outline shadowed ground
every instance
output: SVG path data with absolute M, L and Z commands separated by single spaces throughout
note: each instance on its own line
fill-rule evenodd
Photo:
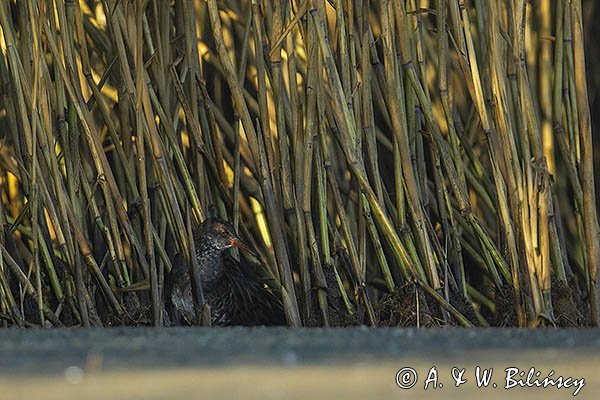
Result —
M 267 328 L 243 329 L 144 329 L 28 331 L 24 330 L 0 330 L 0 398 L 88 399 L 103 398 L 144 399 L 180 398 L 264 398 L 281 399 L 326 398 L 362 399 L 371 398 L 518 398 L 563 399 L 571 397 L 576 388 L 505 388 L 506 368 L 515 367 L 526 372 L 533 366 L 540 373 L 540 381 L 554 369 L 553 379 L 559 376 L 585 379 L 585 384 L 576 398 L 594 398 L 600 386 L 597 369 L 600 364 L 600 330 L 471 330 L 357 329 L 312 329 L 294 330 Z M 419 379 L 413 388 L 404 391 L 396 385 L 396 372 L 405 367 L 413 367 Z M 475 378 L 476 366 L 494 369 L 489 387 L 478 389 Z M 441 388 L 424 390 L 424 382 L 432 366 L 436 367 Z M 466 382 L 456 389 L 451 373 L 453 367 L 463 368 Z

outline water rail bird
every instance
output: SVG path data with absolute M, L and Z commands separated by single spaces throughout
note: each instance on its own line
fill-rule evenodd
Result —
M 235 258 L 231 251 L 232 248 L 238 248 L 256 257 L 256 253 L 236 234 L 233 224 L 218 218 L 208 218 L 193 232 L 196 255 L 199 267 L 199 273 L 205 301 L 210 307 L 212 325 L 241 325 L 245 326 L 262 325 L 282 325 L 286 323 L 282 302 L 273 279 L 267 277 L 263 266 L 240 253 L 240 258 Z M 172 322 L 177 325 L 183 322 L 192 325 L 198 324 L 191 283 L 192 279 L 191 270 L 179 255 L 174 261 L 173 267 L 166 281 L 167 304 L 171 315 Z

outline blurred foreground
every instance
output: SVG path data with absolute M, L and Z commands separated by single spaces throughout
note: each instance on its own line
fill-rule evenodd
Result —
M 88 399 L 103 398 L 147 399 L 182 398 L 267 398 L 272 399 L 331 398 L 357 399 L 376 398 L 521 398 L 526 394 L 529 398 L 560 399 L 572 397 L 575 388 L 505 388 L 505 368 L 514 367 L 526 372 L 534 366 L 541 380 L 554 370 L 553 379 L 559 376 L 585 379 L 585 385 L 577 395 L 578 399 L 592 398 L 600 386 L 597 370 L 600 360 L 600 336 L 596 330 L 545 330 L 531 331 L 503 330 L 431 330 L 393 329 L 295 330 L 258 328 L 254 329 L 174 329 L 152 330 L 142 329 L 21 331 L 7 330 L 0 332 L 0 398 Z M 395 384 L 396 373 L 404 367 L 412 367 L 418 373 L 418 381 L 412 389 L 402 390 Z M 477 365 L 483 369 L 493 368 L 493 375 L 488 388 L 478 388 L 474 377 Z M 423 390 L 424 383 L 434 365 L 442 388 Z M 451 373 L 453 367 L 464 368 L 466 382 L 456 388 Z

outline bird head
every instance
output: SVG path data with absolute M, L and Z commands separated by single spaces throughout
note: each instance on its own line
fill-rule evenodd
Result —
M 222 251 L 234 247 L 244 250 L 256 256 L 256 252 L 243 241 L 237 234 L 232 224 L 227 221 L 217 218 L 208 218 L 200 225 L 200 233 L 203 241 L 217 250 Z

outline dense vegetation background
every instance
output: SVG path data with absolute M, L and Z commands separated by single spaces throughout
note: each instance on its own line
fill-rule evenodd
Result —
M 280 285 L 289 325 L 345 325 L 578 326 L 598 325 L 600 318 L 597 283 L 600 248 L 593 166 L 600 149 L 592 146 L 592 122 L 598 125 L 600 74 L 597 38 L 600 6 L 591 0 L 484 1 L 480 0 L 288 0 L 284 1 L 100 0 L 7 0 L 0 4 L 0 325 L 35 326 L 141 324 L 163 325 L 163 286 L 176 252 L 194 265 L 191 229 L 210 214 L 229 219 L 259 252 Z

